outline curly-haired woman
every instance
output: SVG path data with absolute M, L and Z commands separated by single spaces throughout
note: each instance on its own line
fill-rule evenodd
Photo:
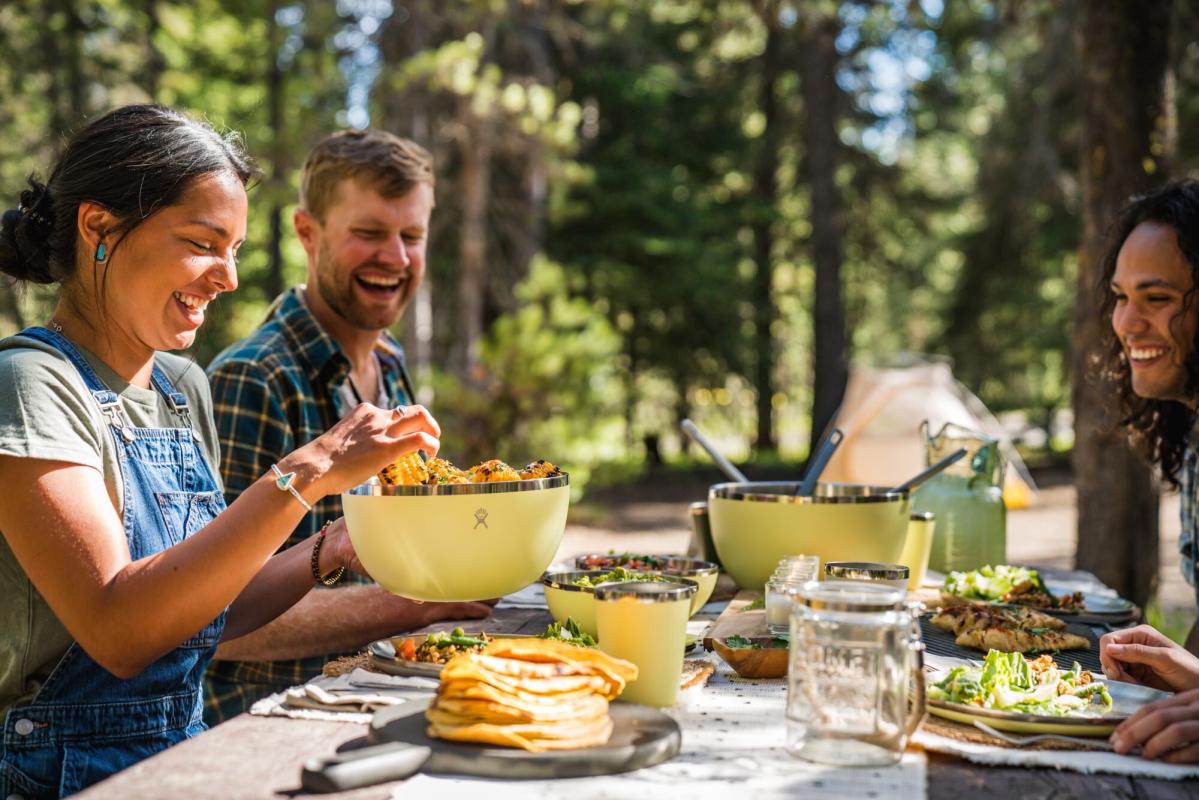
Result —
M 1117 222 L 1099 289 L 1103 294 L 1102 315 L 1112 323 L 1105 373 L 1115 387 L 1125 426 L 1168 483 L 1180 488 L 1182 530 L 1179 543 L 1184 577 L 1199 590 L 1199 435 L 1196 431 L 1199 409 L 1199 296 L 1199 181 L 1184 179 L 1129 202 Z M 1113 742 L 1121 753 L 1143 745 L 1147 756 L 1179 761 L 1199 761 L 1199 658 L 1199 626 L 1193 627 L 1185 650 L 1147 626 L 1108 634 L 1101 642 L 1101 657 L 1108 677 L 1145 683 L 1180 692 L 1125 722 L 1113 735 Z

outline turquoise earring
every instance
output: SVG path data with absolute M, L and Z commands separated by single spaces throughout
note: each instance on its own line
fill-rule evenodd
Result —
M 102 242 L 98 245 L 95 256 L 95 261 L 99 263 L 105 261 L 107 254 L 107 249 L 106 244 Z

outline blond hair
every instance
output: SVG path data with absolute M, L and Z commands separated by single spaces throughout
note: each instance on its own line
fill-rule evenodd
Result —
M 368 130 L 340 130 L 322 140 L 310 151 L 301 173 L 300 205 L 321 222 L 342 180 L 351 178 L 369 185 L 385 197 L 394 198 L 404 196 L 419 184 L 434 186 L 432 155 L 416 143 L 384 131 Z

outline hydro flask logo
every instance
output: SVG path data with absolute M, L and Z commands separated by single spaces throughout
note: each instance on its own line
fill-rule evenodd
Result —
M 484 508 L 479 508 L 474 513 L 476 522 L 472 530 L 476 529 L 480 526 L 490 529 L 486 522 L 486 519 L 488 515 L 488 511 Z

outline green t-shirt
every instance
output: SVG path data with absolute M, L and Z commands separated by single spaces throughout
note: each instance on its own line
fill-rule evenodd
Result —
M 74 365 L 60 352 L 36 340 L 15 336 L 0 340 L 0 455 L 69 462 L 93 467 L 101 473 L 115 509 L 121 514 L 123 493 L 115 446 L 109 427 Z M 0 531 L 0 720 L 11 706 L 31 700 L 73 640 L 26 575 Z M 157 362 L 175 387 L 188 398 L 194 428 L 199 432 L 201 446 L 219 484 L 219 446 L 213 420 L 209 384 L 200 366 L 180 356 L 158 353 Z M 176 427 L 179 419 L 159 392 L 129 384 L 91 353 L 79 347 L 81 353 L 107 387 L 118 394 L 125 420 L 136 427 Z

